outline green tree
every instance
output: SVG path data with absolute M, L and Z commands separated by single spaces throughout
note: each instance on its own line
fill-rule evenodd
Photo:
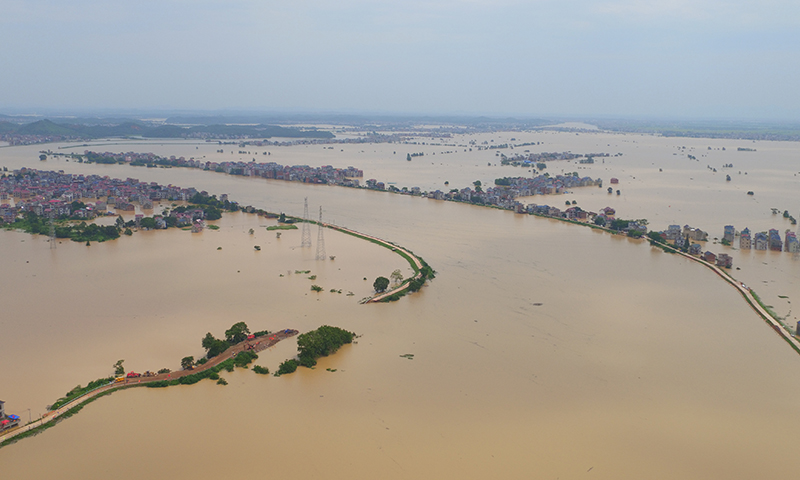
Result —
M 39 157 L 40 160 L 42 161 L 46 160 L 47 156 L 44 154 L 40 154 Z
M 611 221 L 610 228 L 613 230 L 622 230 L 628 227 L 630 221 L 628 220 L 616 219 Z
M 245 340 L 250 333 L 248 326 L 243 322 L 237 322 L 229 329 L 225 331 L 226 340 L 231 344 L 236 344 L 241 342 Z
M 298 361 L 293 359 L 289 359 L 280 364 L 277 374 L 278 376 L 285 374 L 292 373 L 296 370 L 299 365 Z
M 194 357 L 192 356 L 186 356 L 188 357 L 184 357 L 181 361 L 181 367 L 185 370 L 193 369 L 192 368 L 194 364 Z
M 373 284 L 375 291 L 379 293 L 385 291 L 388 287 L 390 283 L 389 279 L 385 278 L 387 277 L 380 276 L 378 277 L 377 277 Z
M 117 228 L 123 228 L 125 224 L 124 220 L 121 215 L 119 215 L 115 223 Z
M 118 360 L 113 366 L 115 373 L 115 375 L 122 375 L 125 373 L 125 369 L 123 365 L 124 360 Z
M 403 280 L 403 276 L 400 270 L 401 269 L 395 269 L 397 270 L 393 271 L 390 277 L 393 283 L 396 285 L 402 282 Z
M 221 340 L 217 339 L 209 332 L 202 340 L 202 344 L 203 348 L 207 350 L 207 358 L 212 358 L 220 354 L 226 350 L 230 346 L 225 340 Z
M 145 217 L 141 219 L 140 224 L 141 228 L 151 229 L 151 230 L 156 228 L 155 218 L 151 217 Z
M 305 366 L 316 364 L 315 359 L 320 357 L 329 355 L 335 352 L 340 346 L 352 342 L 355 337 L 354 333 L 345 330 L 338 327 L 323 325 L 317 329 L 300 335 L 297 338 L 298 353 L 301 363 Z

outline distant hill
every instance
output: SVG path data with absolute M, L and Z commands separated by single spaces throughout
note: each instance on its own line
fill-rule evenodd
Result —
M 15 131 L 19 126 L 10 122 L 6 121 L 0 121 L 0 134 L 3 134 Z
M 31 123 L 20 125 L 5 121 L 0 121 L 0 134 L 10 134 L 52 136 L 58 136 L 83 139 L 134 136 L 140 136 L 150 138 L 185 138 L 193 134 L 207 138 L 222 138 L 239 137 L 262 138 L 280 137 L 297 138 L 334 138 L 332 132 L 319 130 L 314 128 L 308 129 L 291 128 L 272 125 L 227 125 L 221 124 L 184 127 L 172 125 L 149 126 L 142 123 L 128 121 L 117 124 L 98 124 L 56 123 L 48 119 L 44 119 Z
M 164 125 L 149 129 L 141 134 L 143 137 L 160 138 L 180 138 L 185 137 L 189 132 L 188 128 L 171 125 Z
M 20 126 L 19 126 L 15 133 L 26 135 L 46 135 L 75 136 L 80 134 L 74 129 L 67 126 L 57 124 L 47 119 L 46 119 Z

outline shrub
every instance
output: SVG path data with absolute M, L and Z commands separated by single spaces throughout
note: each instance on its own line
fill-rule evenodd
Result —
M 243 368 L 247 368 L 248 364 L 254 360 L 258 358 L 258 356 L 255 352 L 249 351 L 244 351 L 239 353 L 235 356 L 233 360 L 233 364 L 237 367 Z
M 268 368 L 257 365 L 255 365 L 252 369 L 254 373 L 266 375 L 270 373 Z
M 277 375 L 281 375 L 295 372 L 299 364 L 295 359 L 289 359 L 280 364 Z
M 300 355 L 299 358 L 299 365 L 308 368 L 314 367 L 317 363 L 317 361 L 312 357 L 308 355 Z

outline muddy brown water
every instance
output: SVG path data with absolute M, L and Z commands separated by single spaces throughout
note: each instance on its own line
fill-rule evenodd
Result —
M 216 475 L 262 478 L 265 472 L 283 478 L 488 478 L 791 478 L 797 431 L 792 417 L 800 394 L 800 357 L 752 312 L 736 292 L 699 264 L 654 250 L 645 243 L 548 220 L 477 207 L 357 190 L 273 182 L 177 169 L 143 169 L 35 160 L 37 148 L 0 148 L 0 166 L 51 168 L 194 186 L 271 210 L 300 215 L 306 195 L 314 213 L 323 204 L 327 220 L 402 244 L 427 260 L 438 272 L 433 284 L 391 305 L 358 305 L 376 276 L 410 268 L 386 249 L 329 230 L 324 233 L 326 252 L 336 260 L 315 261 L 316 228 L 312 228 L 313 249 L 300 249 L 300 230 L 284 232 L 280 239 L 264 228 L 274 222 L 238 213 L 224 217 L 219 230 L 148 232 L 101 244 L 62 243 L 52 252 L 43 237 L 0 231 L 0 289 L 3 301 L 0 394 L 10 412 L 34 415 L 75 385 L 110 373 L 112 363 L 122 358 L 129 369 L 177 368 L 181 357 L 201 354 L 200 340 L 207 330 L 219 335 L 236 320 L 257 328 L 309 330 L 326 323 L 362 334 L 356 343 L 321 361 L 317 368 L 278 378 L 241 370 L 225 375 L 228 387 L 205 381 L 192 386 L 122 391 L 88 405 L 80 414 L 41 434 L 0 450 L 3 478 L 189 478 Z M 649 218 L 652 224 L 689 223 L 718 236 L 727 222 L 758 229 L 783 226 L 767 207 L 798 208 L 792 162 L 800 146 L 759 141 L 756 152 L 734 152 L 740 142 L 623 135 L 526 134 L 547 140 L 541 151 L 625 151 L 624 155 L 593 166 L 590 176 L 619 176 L 624 187 L 622 198 L 576 188 L 574 198 L 587 210 L 613 205 L 624 218 Z M 272 160 L 288 163 L 352 165 L 365 169 L 365 177 L 434 187 L 445 174 L 453 187 L 522 171 L 486 165 L 496 152 L 440 153 L 452 147 L 366 145 L 327 152 L 318 147 L 270 148 Z M 798 262 L 788 253 L 731 251 L 741 269 L 733 274 L 754 286 L 787 314 L 798 291 Z M 705 162 L 729 163 L 747 165 L 751 199 L 705 169 Z M 138 146 L 135 150 L 211 157 L 216 146 L 173 144 Z M 261 353 L 257 363 L 273 369 L 296 351 L 293 339 Z M 423 148 L 448 165 L 413 166 L 393 156 Z M 673 156 L 675 145 L 694 146 L 699 162 Z M 500 143 L 517 132 L 484 136 Z M 555 196 L 536 203 L 564 204 L 565 196 Z M 678 171 L 657 172 L 658 160 Z M 313 282 L 325 288 L 319 295 L 309 290 Z M 128 145 L 107 147 L 114 151 L 135 149 Z

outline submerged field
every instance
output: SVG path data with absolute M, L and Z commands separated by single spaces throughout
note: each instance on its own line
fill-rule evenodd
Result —
M 305 196 L 314 212 L 322 204 L 327 221 L 396 242 L 424 257 L 438 271 L 435 282 L 393 304 L 359 305 L 376 276 L 410 268 L 403 259 L 380 247 L 330 230 L 325 232 L 326 252 L 336 260 L 315 261 L 313 249 L 300 249 L 300 230 L 266 232 L 273 222 L 238 213 L 222 218 L 219 230 L 193 234 L 181 231 L 147 232 L 89 247 L 65 242 L 52 252 L 42 237 L 0 231 L 4 313 L 1 327 L 16 339 L 0 350 L 2 397 L 11 412 L 38 411 L 78 383 L 107 374 L 120 357 L 135 370 L 176 367 L 181 357 L 200 353 L 199 337 L 241 320 L 253 328 L 310 330 L 331 323 L 363 336 L 314 368 L 276 379 L 234 371 L 224 388 L 210 382 L 158 391 L 136 389 L 102 399 L 46 433 L 0 450 L 5 478 L 85 478 L 86 468 L 116 477 L 226 475 L 257 478 L 251 464 L 218 459 L 275 456 L 269 471 L 280 477 L 483 478 L 573 478 L 590 474 L 598 478 L 788 478 L 794 468 L 774 458 L 790 458 L 797 435 L 789 422 L 800 387 L 800 357 L 755 315 L 738 294 L 704 267 L 636 241 L 550 220 L 466 205 L 368 191 L 243 178 L 189 170 L 86 165 L 47 160 L 50 168 L 194 186 L 272 211 L 301 216 Z M 721 238 L 724 224 L 761 229 L 781 226 L 768 207 L 798 209 L 792 163 L 800 147 L 791 143 L 750 142 L 758 152 L 735 152 L 737 142 L 628 135 L 512 132 L 474 138 L 480 141 L 539 140 L 541 151 L 625 153 L 579 172 L 596 177 L 618 176 L 622 195 L 607 196 L 604 189 L 576 189 L 573 195 L 529 199 L 561 206 L 568 197 L 590 211 L 611 205 L 625 218 L 649 218 L 651 229 L 688 223 Z M 428 189 L 465 186 L 525 172 L 493 164 L 494 152 L 442 153 L 454 147 L 387 145 L 338 146 L 335 151 L 306 146 L 271 150 L 271 159 L 286 164 L 356 166 L 369 178 Z M 731 272 L 753 287 L 781 315 L 795 316 L 790 307 L 798 284 L 797 260 L 789 253 L 730 251 L 741 270 Z M 0 149 L 0 166 L 43 168 L 30 148 Z M 216 146 L 173 144 L 132 147 L 174 155 L 215 155 Z M 257 363 L 272 370 L 297 349 L 290 339 L 261 354 Z M 715 162 L 748 172 L 728 183 L 705 167 Z M 119 469 L 119 451 L 131 458 L 193 457 L 193 462 L 133 462 Z M 674 154 L 683 145 L 694 149 L 699 162 Z M 547 170 L 572 171 L 577 165 L 553 163 Z M 426 155 L 407 162 L 405 153 L 423 150 Z M 355 292 L 353 297 L 329 292 L 332 288 Z M 324 287 L 323 293 L 311 292 L 312 282 Z M 740 189 L 757 191 L 750 199 Z

